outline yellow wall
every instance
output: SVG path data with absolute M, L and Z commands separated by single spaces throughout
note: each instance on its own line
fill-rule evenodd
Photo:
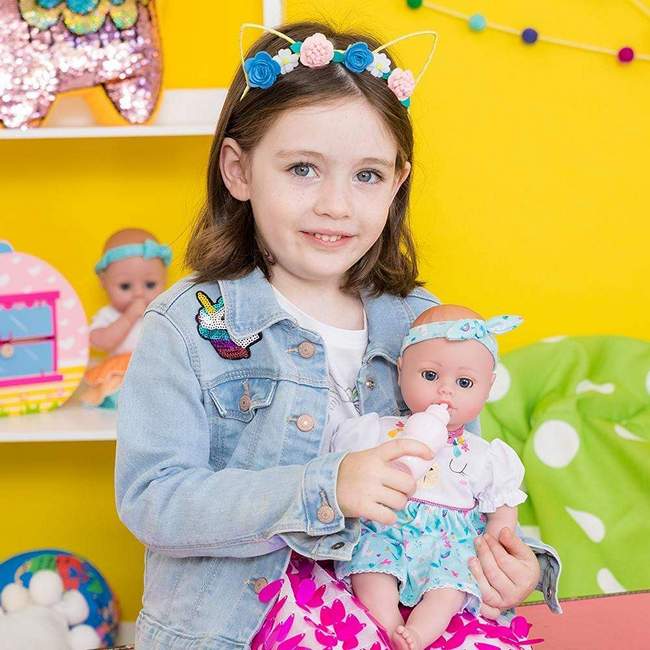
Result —
M 650 62 L 622 66 L 611 58 L 541 44 L 525 48 L 515 38 L 492 32 L 472 35 L 463 23 L 424 10 L 410 11 L 401 0 L 288 0 L 287 18 L 330 18 L 347 27 L 367 27 L 388 38 L 417 29 L 434 28 L 441 34 L 437 55 L 412 102 L 417 144 L 413 216 L 422 262 L 422 277 L 443 300 L 468 304 L 487 314 L 506 311 L 524 314 L 527 324 L 504 340 L 504 350 L 550 335 L 612 333 L 648 338 L 650 332 L 647 165 L 649 148 Z M 17 248 L 44 258 L 66 274 L 80 294 L 89 316 L 104 302 L 92 269 L 106 235 L 119 227 L 138 224 L 151 229 L 181 257 L 189 224 L 201 202 L 209 137 L 25 141 L 0 143 L 0 175 L 3 201 L 0 234 Z M 139 607 L 142 578 L 141 548 L 120 525 L 113 510 L 113 443 L 4 444 L 0 449 L 0 506 L 5 513 L 0 558 L 35 547 L 58 546 L 79 552 L 98 564 L 122 599 L 125 619 L 134 619 Z M 226 86 L 237 61 L 238 24 L 244 20 L 261 21 L 261 0 L 194 3 L 191 15 L 183 2 L 158 2 L 165 57 L 166 88 Z M 552 35 L 617 48 L 625 43 L 650 53 L 650 21 L 630 3 L 550 0 L 542 5 L 506 0 L 446 0 L 448 5 L 465 12 L 484 11 L 493 21 L 516 26 L 532 25 Z M 411 43 L 397 48 L 406 67 L 416 68 L 425 53 L 425 43 Z M 171 281 L 182 275 L 177 262 L 172 268 Z

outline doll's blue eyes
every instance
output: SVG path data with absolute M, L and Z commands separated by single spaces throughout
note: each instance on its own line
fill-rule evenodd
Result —
M 421 372 L 422 378 L 426 380 L 432 382 L 438 380 L 438 372 L 431 370 L 425 370 Z M 461 377 L 456 380 L 456 384 L 461 388 L 468 389 L 472 387 L 474 383 L 470 378 L 466 377 Z
M 464 389 L 467 389 L 472 387 L 474 382 L 470 379 L 466 377 L 460 377 L 462 378 L 458 378 L 456 382 L 458 386 Z
M 429 370 L 424 370 L 426 371 L 422 371 L 421 375 L 425 380 L 430 381 L 434 381 L 437 379 L 438 375 L 435 371 Z

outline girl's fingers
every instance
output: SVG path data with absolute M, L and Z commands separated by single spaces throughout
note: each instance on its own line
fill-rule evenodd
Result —
M 477 550 L 477 556 L 480 562 L 482 570 L 489 583 L 499 594 L 501 598 L 510 593 L 514 587 L 513 583 L 499 566 L 493 553 L 492 549 L 493 545 L 489 541 L 496 541 L 487 533 L 475 539 L 475 546 Z
M 416 487 L 416 483 L 411 474 L 389 466 L 386 470 L 383 482 L 384 486 L 400 492 L 405 495 L 410 496 L 415 492 Z
M 381 460 L 388 462 L 406 455 L 411 456 L 416 456 L 425 459 L 432 459 L 433 455 L 430 449 L 424 444 L 416 440 L 405 438 L 397 438 L 381 444 L 375 448 Z
M 385 525 L 392 525 L 396 523 L 397 519 L 394 511 L 387 507 L 377 503 L 369 505 L 367 512 L 362 513 L 363 518 Z
M 401 510 L 407 505 L 407 497 L 401 492 L 388 488 L 383 488 L 378 495 L 377 501 L 381 504 L 386 506 L 394 511 Z
M 494 620 L 498 618 L 501 613 L 500 609 L 490 606 L 484 603 L 482 603 L 479 611 L 480 615 L 487 619 Z
M 469 562 L 469 567 L 471 572 L 478 584 L 481 594 L 481 599 L 484 604 L 496 608 L 500 607 L 501 602 L 500 595 L 496 589 L 494 589 L 486 577 L 481 566 L 481 564 L 478 558 L 471 558 Z

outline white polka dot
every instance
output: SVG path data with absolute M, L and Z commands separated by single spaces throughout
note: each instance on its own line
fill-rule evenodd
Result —
M 650 395 L 650 371 L 649 371 L 646 376 L 646 390 Z
M 599 586 L 604 593 L 612 593 L 625 592 L 626 590 L 616 579 L 609 569 L 605 568 L 601 568 L 597 574 L 597 582 Z
M 577 384 L 576 389 L 576 394 L 592 391 L 598 392 L 604 394 L 612 394 L 615 390 L 615 385 L 611 382 L 603 384 L 597 384 L 593 383 L 589 380 L 583 380 Z
M 601 519 L 590 513 L 565 507 L 565 508 L 568 513 L 577 523 L 591 540 L 597 543 L 601 541 L 605 535 L 605 526 Z
M 628 440 L 644 442 L 644 439 L 634 434 L 625 428 L 619 425 L 615 425 L 614 429 L 617 435 L 622 438 Z
M 539 526 L 526 526 L 522 525 L 521 528 L 524 535 L 528 537 L 532 537 L 539 540 L 541 539 L 541 532 Z
M 560 335 L 558 336 L 548 337 L 544 339 L 542 339 L 542 342 L 549 343 L 553 343 L 558 342 L 568 337 L 565 335 Z
M 578 434 L 574 427 L 561 420 L 548 420 L 540 425 L 534 435 L 534 446 L 535 452 L 541 461 L 551 467 L 560 468 L 569 464 L 577 453 L 580 443 Z
M 489 394 L 487 401 L 492 402 L 499 400 L 506 395 L 511 385 L 511 380 L 510 375 L 506 367 L 501 363 L 497 363 L 495 370 L 496 377 Z

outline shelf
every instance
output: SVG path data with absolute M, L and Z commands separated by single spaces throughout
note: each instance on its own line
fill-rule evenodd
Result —
M 227 92 L 227 88 L 196 88 L 192 89 L 168 89 L 163 92 L 159 108 L 152 123 L 145 125 L 97 126 L 88 106 L 80 95 L 63 95 L 57 99 L 47 117 L 46 126 L 28 129 L 14 129 L 0 128 L 0 140 L 27 140 L 93 138 L 122 138 L 188 136 L 208 136 L 213 135 Z
M 0 443 L 30 442 L 79 441 L 103 441 L 116 439 L 116 411 L 82 406 L 78 404 L 67 404 L 62 407 L 47 413 L 0 418 Z

